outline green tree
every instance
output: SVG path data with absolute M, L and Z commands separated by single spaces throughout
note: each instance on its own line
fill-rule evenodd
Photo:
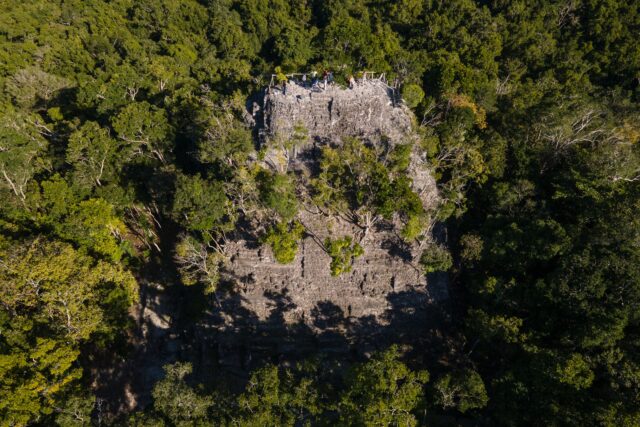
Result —
M 167 119 L 165 111 L 154 106 L 145 101 L 141 102 L 134 102 L 127 105 L 113 118 L 112 123 L 113 128 L 119 138 L 128 144 L 131 155 L 136 156 L 150 156 L 158 160 L 163 163 L 167 161 L 166 156 L 173 150 L 172 141 L 172 132 L 171 127 Z
M 588 363 L 582 355 L 578 354 L 572 354 L 567 360 L 562 363 L 558 363 L 556 367 L 556 374 L 560 382 L 568 384 L 579 390 L 590 387 L 595 378 L 595 374 L 591 369 Z
M 92 415 L 95 405 L 94 397 L 90 395 L 84 396 L 81 391 L 67 395 L 58 407 L 55 408 L 56 415 L 55 419 L 57 424 L 62 427 L 81 426 L 90 426 L 92 421 Z
M 199 123 L 201 137 L 198 142 L 198 159 L 202 162 L 208 163 L 219 161 L 229 164 L 244 160 L 247 154 L 252 151 L 254 147 L 251 132 L 249 128 L 234 117 L 233 112 L 226 108 L 219 108 L 215 114 L 208 113 L 206 117 L 201 119 L 201 123 Z M 205 109 L 209 112 L 210 106 Z
M 189 72 L 187 63 L 179 60 L 172 56 L 157 55 L 159 56 L 153 56 L 148 66 L 149 71 L 156 84 L 156 91 L 161 92 L 168 91 L 175 88 L 179 84 L 187 79 Z
M 426 215 L 413 215 L 409 216 L 407 221 L 400 233 L 400 235 L 405 241 L 410 242 L 414 241 L 422 236 L 429 223 L 429 217 Z
M 352 268 L 354 260 L 363 254 L 364 252 L 363 248 L 356 242 L 354 242 L 352 236 L 344 236 L 343 238 L 337 239 L 333 239 L 327 238 L 324 243 L 325 248 L 328 254 L 331 258 L 331 262 L 330 267 L 332 276 L 337 276 L 343 273 L 350 272 Z
M 298 249 L 298 244 L 304 233 L 304 228 L 298 221 L 294 221 L 290 224 L 280 222 L 274 226 L 268 229 L 266 234 L 263 238 L 263 243 L 270 245 L 275 258 L 279 263 L 284 264 L 291 263 L 294 259 Z
M 236 398 L 240 417 L 232 424 L 242 426 L 269 425 L 295 425 L 299 423 L 309 423 L 321 410 L 320 396 L 318 390 L 319 386 L 315 381 L 312 374 L 280 369 L 273 365 L 268 365 L 253 372 L 245 391 Z
M 56 174 L 50 179 L 40 183 L 41 190 L 39 194 L 34 192 L 29 195 L 36 199 L 32 204 L 39 206 L 41 211 L 39 222 L 49 225 L 55 225 L 61 223 L 64 219 L 78 203 L 78 197 L 60 175 Z
M 273 210 L 279 217 L 283 221 L 288 221 L 294 218 L 297 213 L 299 206 L 295 190 L 295 181 L 291 176 L 284 174 L 273 173 L 266 170 L 260 170 L 257 176 L 258 187 L 261 201 L 266 207 Z
M 117 215 L 113 206 L 102 199 L 90 199 L 81 202 L 71 208 L 64 221 L 54 226 L 59 236 L 68 240 L 77 242 L 82 248 L 105 257 L 114 261 L 119 261 L 125 253 L 127 249 L 124 239 L 127 229 L 121 218 Z
M 461 237 L 460 242 L 461 250 L 460 248 L 460 253 L 463 260 L 469 262 L 473 262 L 481 259 L 482 255 L 483 246 L 484 244 L 480 236 L 472 234 L 466 234 Z
M 189 230 L 204 232 L 224 227 L 229 225 L 228 202 L 224 189 L 221 183 L 217 181 L 206 180 L 198 176 L 191 176 L 179 174 L 177 179 L 172 211 L 174 219 L 182 224 Z
M 340 421 L 346 425 L 368 425 L 377 426 L 398 425 L 413 426 L 418 424 L 413 412 L 417 407 L 423 395 L 423 386 L 430 379 L 427 371 L 412 372 L 405 364 L 400 361 L 398 348 L 394 346 L 387 350 L 376 355 L 369 361 L 354 367 L 346 380 L 346 390 L 341 394 L 339 406 Z
M 87 122 L 70 136 L 65 160 L 74 167 L 75 172 L 73 182 L 90 188 L 103 185 L 103 181 L 113 181 L 117 175 L 120 164 L 118 151 L 120 147 L 117 141 L 110 137 L 108 129 L 102 128 L 95 122 Z
M 188 286 L 199 284 L 203 284 L 205 292 L 207 294 L 215 292 L 220 278 L 220 270 L 221 266 L 226 260 L 223 250 L 216 242 L 204 243 L 192 236 L 186 235 L 176 245 L 174 258 L 178 267 L 182 283 Z
M 49 143 L 44 137 L 52 133 L 38 117 L 15 113 L 10 110 L 0 117 L 0 182 L 3 188 L 10 190 L 19 200 L 25 200 L 28 184 L 36 174 L 50 168 L 51 160 L 47 154 Z
M 289 70 L 296 71 L 301 69 L 312 57 L 314 53 L 313 44 L 309 42 L 317 35 L 317 30 L 313 27 L 306 32 L 305 29 L 288 27 L 284 29 L 276 38 L 274 44 L 274 53 L 278 58 L 285 70 Z
M 78 105 L 86 109 L 94 109 L 100 114 L 114 115 L 119 109 L 126 110 L 130 113 L 137 112 L 144 112 L 144 106 L 136 106 L 136 98 L 140 98 L 139 94 L 149 86 L 148 76 L 146 70 L 138 68 L 128 60 L 123 60 L 117 52 L 107 52 L 113 49 L 108 38 L 122 37 L 123 43 L 133 51 L 140 49 L 140 45 L 135 39 L 125 32 L 120 32 L 119 36 L 115 34 L 104 37 L 97 36 L 92 40 L 98 45 L 93 47 L 102 53 L 101 55 L 108 64 L 106 68 L 94 67 L 91 76 L 79 75 Z M 144 121 L 145 119 L 141 117 L 139 119 Z M 103 26 L 107 28 L 111 26 Z
M 486 391 L 482 378 L 476 371 L 469 369 L 463 369 L 453 373 L 449 373 L 438 379 L 434 385 L 436 402 L 445 409 L 454 408 L 463 413 L 473 409 L 479 409 L 485 407 L 489 400 Z
M 155 385 L 152 392 L 154 409 L 173 425 L 178 426 L 188 426 L 201 423 L 206 423 L 208 420 L 208 411 L 213 406 L 214 402 L 212 398 L 208 396 L 203 396 L 187 384 L 186 377 L 192 372 L 192 368 L 191 364 L 185 363 L 177 363 L 164 366 L 165 377 Z
M 420 263 L 426 273 L 430 273 L 449 270 L 453 264 L 451 255 L 447 249 L 437 244 L 432 244 L 429 248 L 424 250 L 420 258 Z
M 0 416 L 14 424 L 26 424 L 52 412 L 59 402 L 83 374 L 78 363 L 81 345 L 99 336 L 114 337 L 126 323 L 127 311 L 137 298 L 137 284 L 132 275 L 120 267 L 103 261 L 96 261 L 72 248 L 68 243 L 49 242 L 42 238 L 25 241 L 13 241 L 2 238 L 0 242 L 0 323 L 4 332 L 0 343 Z
M 421 87 L 415 84 L 408 84 L 403 86 L 401 93 L 403 99 L 409 108 L 416 108 L 424 98 L 425 94 Z
M 395 145 L 389 154 L 388 159 L 388 167 L 390 171 L 401 174 L 406 172 L 410 165 L 411 161 L 411 157 L 413 148 L 413 144 L 408 143 L 402 144 Z

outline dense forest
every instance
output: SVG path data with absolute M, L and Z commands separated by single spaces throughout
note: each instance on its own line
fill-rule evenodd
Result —
M 617 0 L 396 0 L 4 0 L 0 2 L 0 398 L 0 425 L 178 425 L 579 425 L 640 426 L 640 45 L 640 2 Z M 433 348 L 394 346 L 344 367 L 314 358 L 293 364 L 266 363 L 241 384 L 201 383 L 186 361 L 167 365 L 163 379 L 153 385 L 151 405 L 120 413 L 102 412 L 95 395 L 98 368 L 130 355 L 134 320 L 129 314 L 138 301 L 140 285 L 160 270 L 176 276 L 175 288 L 193 289 L 202 296 L 215 294 L 224 264 L 217 245 L 250 210 L 268 219 L 264 239 L 282 263 L 292 259 L 303 228 L 294 220 L 299 196 L 291 176 L 253 167 L 247 159 L 256 153 L 255 135 L 244 119 L 246 101 L 268 84 L 272 73 L 333 70 L 339 83 L 361 70 L 374 70 L 399 83 L 406 104 L 413 110 L 419 147 L 429 159 L 442 199 L 434 219 L 448 227 L 448 248 L 424 253 L 425 272 L 449 271 L 453 320 L 446 333 L 452 349 L 446 355 Z M 411 191 L 401 148 L 385 165 L 355 140 L 339 153 L 325 150 L 321 175 L 314 186 L 317 200 L 384 215 L 399 213 L 404 221 L 403 238 L 413 239 L 424 231 L 427 222 Z M 333 258 L 332 273 L 346 271 L 361 249 L 347 238 L 325 243 Z M 359 166 L 357 184 L 349 181 L 340 162 L 350 155 Z

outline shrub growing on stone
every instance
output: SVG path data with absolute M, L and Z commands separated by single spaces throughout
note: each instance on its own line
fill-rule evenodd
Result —
M 431 273 L 441 271 L 447 271 L 452 265 L 452 259 L 448 250 L 442 246 L 434 244 L 423 252 L 420 259 L 420 263 L 423 267 L 426 273 Z
M 298 242 L 302 237 L 304 233 L 304 228 L 299 222 L 295 221 L 289 225 L 285 222 L 281 222 L 268 230 L 262 241 L 270 246 L 275 258 L 279 263 L 284 264 L 291 263 L 294 259 L 298 249 Z
M 362 255 L 364 252 L 363 248 L 356 242 L 354 242 L 351 236 L 346 236 L 342 238 L 333 240 L 328 237 L 325 241 L 325 247 L 332 260 L 330 266 L 332 276 L 337 276 L 343 273 L 351 271 L 354 259 Z
M 298 201 L 295 192 L 295 182 L 289 175 L 283 174 L 272 173 L 264 169 L 258 173 L 257 179 L 261 202 L 267 207 L 271 209 L 285 222 L 291 220 L 296 214 L 298 210 Z

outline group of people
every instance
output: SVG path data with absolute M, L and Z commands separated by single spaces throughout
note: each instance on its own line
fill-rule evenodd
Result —
M 333 72 L 325 69 L 320 77 L 318 71 L 312 71 L 308 76 L 306 72 L 302 76 L 301 81 L 293 80 L 297 83 L 300 84 L 304 87 L 313 90 L 326 90 L 328 86 L 333 85 L 335 80 Z M 350 89 L 353 89 L 356 85 L 356 79 L 351 73 L 347 79 Z M 288 82 L 286 78 L 281 80 L 283 93 L 286 95 Z M 366 78 L 363 73 L 361 80 L 364 81 Z
M 311 89 L 320 88 L 320 83 L 322 80 L 323 86 L 323 90 L 326 90 L 328 84 L 330 85 L 334 83 L 334 76 L 332 71 L 324 70 L 322 76 L 321 81 L 318 77 L 318 73 L 316 71 L 312 71 L 311 74 L 310 79 L 308 79 L 307 74 L 303 74 L 302 79 L 302 87 L 309 87 L 308 85 L 310 84 Z

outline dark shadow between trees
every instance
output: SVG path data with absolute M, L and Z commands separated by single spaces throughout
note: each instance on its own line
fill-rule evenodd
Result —
M 286 320 L 297 309 L 286 289 L 264 293 L 271 310 L 267 318 L 261 319 L 247 305 L 242 293 L 230 290 L 219 292 L 219 305 L 214 298 L 205 297 L 199 289 L 193 289 L 170 296 L 152 295 L 157 291 L 147 286 L 148 300 L 161 303 L 154 309 L 173 311 L 162 304 L 179 304 L 183 307 L 193 306 L 195 300 L 208 306 L 198 322 L 173 319 L 166 330 L 147 321 L 144 344 L 121 369 L 119 385 L 126 393 L 116 393 L 112 390 L 105 390 L 102 396 L 137 396 L 137 407 L 150 405 L 153 385 L 163 376 L 162 364 L 185 361 L 193 364 L 194 372 L 191 378 L 210 387 L 216 384 L 231 384 L 232 391 L 241 391 L 252 371 L 269 363 L 287 366 L 309 358 L 315 358 L 330 366 L 346 366 L 369 357 L 373 352 L 385 349 L 396 343 L 406 350 L 407 362 L 427 366 L 439 363 L 438 357 L 444 347 L 444 332 L 449 321 L 448 302 L 434 303 L 426 293 L 415 290 L 388 293 L 387 298 L 389 307 L 382 317 L 368 316 L 354 317 L 330 301 L 318 301 L 308 317 L 300 316 L 296 321 Z M 114 410 L 126 409 L 128 404 L 124 401 L 111 400 L 107 403 Z M 425 348 L 433 351 L 424 353 Z

